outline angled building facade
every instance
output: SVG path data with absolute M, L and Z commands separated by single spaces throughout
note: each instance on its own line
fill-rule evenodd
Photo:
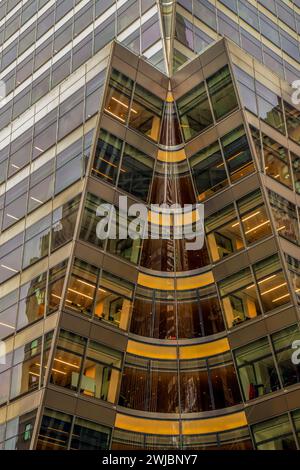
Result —
M 300 265 L 299 207 L 300 203 L 300 106 L 295 103 L 292 85 L 300 73 L 300 1 L 154 0 L 8 1 L 0 3 L 0 78 L 7 89 L 0 108 L 0 208 L 1 212 L 0 261 L 0 446 L 4 449 L 66 450 L 71 449 L 180 449 L 193 450 L 300 449 L 300 369 L 292 349 L 299 339 Z M 205 238 L 204 247 L 190 252 L 186 240 L 174 237 L 142 240 L 119 237 L 102 241 L 97 235 L 100 204 L 112 204 L 119 215 L 120 196 L 126 196 L 129 208 L 135 204 L 204 204 Z M 157 220 L 157 231 L 162 230 L 162 222 Z M 116 228 L 122 230 L 122 217 Z

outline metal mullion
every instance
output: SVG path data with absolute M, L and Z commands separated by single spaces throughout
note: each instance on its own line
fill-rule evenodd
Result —
M 257 299 L 261 312 L 261 316 L 263 317 L 269 313 L 267 312 L 265 312 L 265 308 L 264 310 L 263 305 L 261 298 L 261 294 L 258 286 L 258 282 L 255 274 L 254 269 L 252 264 L 249 265 L 249 266 L 253 281 L 254 281 L 255 288 Z M 259 317 L 259 314 L 256 316 Z
M 66 450 L 70 450 L 71 446 L 71 443 L 74 429 L 76 417 L 74 414 L 72 417 L 70 429 L 69 434 L 68 440 L 66 446 Z
M 75 355 L 80 356 L 81 356 L 82 359 L 80 369 L 78 376 L 78 381 L 76 393 L 80 395 L 80 391 L 83 374 L 84 366 L 87 356 L 87 350 L 90 343 L 90 339 L 88 338 L 86 338 L 86 339 L 83 352 L 82 355 L 75 353 Z M 73 354 L 74 354 L 74 352 L 70 352 Z
M 202 337 L 205 337 L 205 335 L 204 320 L 203 315 L 201 307 L 201 298 L 200 293 L 198 288 L 196 291 L 197 307 L 199 319 L 200 326 Z
M 216 410 L 215 403 L 213 388 L 212 383 L 210 369 L 209 365 L 208 360 L 209 359 L 205 358 L 206 369 L 208 378 L 208 382 L 210 394 L 210 397 L 213 411 L 214 410 Z
M 267 336 L 270 347 L 272 354 L 275 366 L 276 371 L 279 379 L 279 382 L 282 390 L 283 389 L 284 391 L 285 387 L 281 376 L 280 370 L 278 365 L 276 352 L 273 344 L 273 340 L 271 339 L 271 335 L 269 335 Z

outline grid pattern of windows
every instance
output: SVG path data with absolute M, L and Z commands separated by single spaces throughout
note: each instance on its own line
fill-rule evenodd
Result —
M 281 0 L 273 1 L 266 0 L 258 2 L 270 11 L 267 15 L 259 6 L 255 7 L 246 0 L 220 0 L 213 2 L 206 0 L 178 0 L 176 24 L 176 39 L 187 48 L 185 54 L 175 49 L 174 67 L 176 68 L 186 61 L 190 55 L 189 49 L 197 53 L 201 52 L 212 42 L 223 35 L 233 41 L 243 49 L 289 82 L 298 79 L 298 75 L 296 63 L 300 61 L 299 39 L 300 29 L 300 14 Z M 264 41 L 259 38 L 261 34 Z M 232 14 L 236 15 L 234 20 Z
M 13 419 L 7 421 L 6 423 L 0 424 L 0 450 L 29 450 L 30 445 L 34 427 L 36 415 L 36 410 L 31 412 L 27 413 Z
M 300 111 L 286 102 L 274 92 L 270 90 L 264 85 L 240 68 L 236 66 L 234 68 L 236 75 L 242 100 L 245 107 L 250 111 L 276 130 L 298 144 L 300 143 L 299 131 L 300 123 Z M 274 148 L 274 144 L 270 140 L 263 144 L 271 151 L 278 153 L 277 158 L 285 160 L 284 155 L 286 150 L 277 144 L 278 148 Z M 262 140 L 267 139 L 267 136 Z
M 299 342 L 300 334 L 298 325 L 294 325 L 269 336 L 262 338 L 243 347 L 234 351 L 235 359 L 238 370 L 238 374 L 245 401 L 252 400 L 263 395 L 268 394 L 277 390 L 288 387 L 300 382 L 300 370 L 298 365 L 292 361 L 293 350 L 293 341 Z
M 98 322 L 106 323 L 125 330 L 127 329 L 131 311 L 131 301 L 133 293 L 133 285 L 127 281 L 95 267 L 78 259 L 75 259 L 67 289 L 67 293 L 65 301 L 65 310 L 72 312 L 76 312 L 82 315 L 91 317 Z
M 218 283 L 227 325 L 230 328 L 257 317 L 263 313 L 267 313 L 292 301 L 288 288 L 288 284 L 282 269 L 282 265 L 277 255 L 272 256 L 254 264 L 250 267 L 246 268 Z
M 36 321 L 44 319 L 46 315 L 50 314 L 57 310 L 60 302 L 66 271 L 66 261 L 63 261 L 47 271 L 37 275 L 29 281 L 21 285 L 6 295 L 1 298 L 0 317 L 0 339 L 3 339 L 26 327 Z
M 205 223 L 209 249 L 213 263 L 214 262 L 222 260 L 243 249 L 271 235 L 272 233 L 271 222 L 268 216 L 261 190 L 257 190 L 218 211 L 212 215 L 206 218 Z
M 75 392 L 79 392 L 84 396 L 115 403 L 116 399 L 122 361 L 122 354 L 119 352 L 92 340 L 88 341 L 87 339 L 67 331 L 61 330 L 56 347 L 50 375 L 50 383 L 56 386 L 65 388 Z
M 5 364 L 0 364 L 0 404 L 2 405 L 18 397 L 36 390 L 44 385 L 45 373 L 47 367 L 53 332 L 51 332 L 28 343 L 15 349 L 14 351 L 7 351 Z
M 300 446 L 300 410 L 298 409 L 286 414 L 278 416 L 269 420 L 256 424 L 252 426 L 252 432 L 257 450 L 299 450 Z
M 100 450 L 106 450 L 109 448 L 111 429 L 107 426 L 94 422 L 83 419 L 77 416 L 73 416 L 57 411 L 49 409 L 45 409 L 43 415 L 36 449 L 39 450 Z
M 207 147 L 199 151 L 190 158 L 190 163 L 193 177 L 199 196 L 199 200 L 202 201 L 229 186 L 229 180 L 232 184 L 248 175 L 254 171 L 254 165 L 247 137 L 243 126 L 235 129 Z
M 79 206 L 80 196 L 76 197 L 57 209 L 52 213 L 27 228 L 23 232 L 1 245 L 0 252 L 0 283 L 5 281 L 20 271 L 25 269 L 34 263 L 38 261 L 66 243 L 73 238 L 74 230 Z

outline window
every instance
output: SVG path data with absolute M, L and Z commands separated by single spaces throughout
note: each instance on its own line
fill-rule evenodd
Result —
M 100 320 L 107 322 L 122 329 L 127 330 L 131 311 L 131 302 L 133 287 L 130 283 L 107 272 L 103 272 L 99 282 L 96 297 L 94 311 L 94 318 Z
M 78 211 L 80 200 L 80 196 L 77 196 L 60 207 L 53 212 L 52 220 L 51 239 L 51 251 L 53 251 L 66 243 L 72 239 L 73 237 Z
M 37 446 L 37 450 L 66 450 L 67 448 L 71 426 L 72 417 L 64 413 L 47 409 L 45 409 L 38 438 Z
M 72 270 L 71 277 L 68 284 L 66 300 L 65 301 L 65 308 L 69 310 L 76 311 L 84 315 L 92 316 L 96 286 L 98 275 L 98 268 L 95 267 L 81 260 L 75 259 Z
M 282 101 L 280 97 L 270 90 L 265 86 L 258 82 L 256 82 L 256 87 L 258 104 L 259 116 L 263 120 L 272 127 L 279 131 L 280 133 L 285 134 L 285 128 L 283 114 Z
M 213 261 L 221 260 L 230 255 L 244 248 L 244 243 L 242 238 L 240 225 L 234 205 L 230 205 L 219 211 L 213 215 L 207 218 L 205 223 L 208 243 L 211 255 Z
M 139 238 L 135 239 L 128 238 L 124 239 L 118 237 L 121 230 L 123 234 L 127 226 L 126 224 L 130 224 L 134 218 L 130 216 L 127 221 L 123 216 L 119 217 L 119 210 L 115 208 L 116 215 L 115 220 L 111 219 L 111 223 L 110 228 L 113 234 L 116 233 L 116 238 L 112 237 L 108 238 L 106 248 L 109 253 L 119 256 L 135 264 L 138 264 L 141 248 L 141 241 Z
M 239 16 L 247 23 L 251 26 L 257 31 L 259 31 L 259 20 L 258 15 L 257 8 L 254 7 L 248 4 L 244 0 L 240 0 L 239 5 Z
M 279 144 L 268 136 L 263 134 L 262 136 L 264 157 L 265 173 L 269 176 L 290 188 L 292 188 L 291 170 L 290 165 L 288 153 L 287 149 Z
M 223 36 L 228 37 L 237 44 L 240 45 L 240 41 L 239 26 L 225 14 L 218 10 L 217 11 L 218 22 L 219 30 L 219 34 Z
M 289 273 L 292 284 L 292 287 L 293 291 L 296 296 L 298 303 L 300 303 L 300 261 L 288 255 L 286 255 Z
M 268 216 L 265 204 L 260 190 L 259 190 L 252 193 L 237 201 L 237 204 L 243 229 L 247 244 L 255 243 L 259 240 L 271 235 L 272 231 L 270 220 Z
M 223 409 L 227 407 L 234 406 L 242 401 L 235 370 L 235 368 L 231 362 L 231 357 L 226 355 L 209 358 L 208 360 L 209 374 L 213 390 L 214 404 L 214 409 Z M 219 363 L 221 358 L 223 359 L 223 364 Z
M 273 214 L 275 221 L 275 225 L 279 235 L 299 245 L 299 228 L 297 214 L 296 210 L 296 206 L 287 200 L 270 190 L 268 192 L 271 206 Z
M 237 100 L 228 65 L 223 68 L 207 80 L 207 83 L 210 96 L 214 113 L 216 120 L 218 120 L 222 118 L 231 112 L 238 107 Z
M 265 312 L 269 311 L 280 306 L 290 302 L 290 296 L 285 277 L 278 255 L 275 255 L 258 263 L 254 264 L 254 272 L 256 277 L 262 305 Z M 253 290 L 254 286 L 250 288 Z
M 260 12 L 259 12 L 261 31 L 264 36 L 279 47 L 281 47 L 280 42 L 279 29 L 277 25 L 278 24 L 273 23 L 273 21 L 266 16 Z
M 52 365 L 50 380 L 52 384 L 73 390 L 73 391 L 77 390 L 79 382 L 79 378 L 86 341 L 85 339 L 67 331 L 61 331 L 59 337 L 54 359 Z
M 36 416 L 36 410 L 30 412 L 16 418 L 7 421 L 5 427 L 5 424 L 0 426 L 0 441 L 6 441 L 1 445 L 0 443 L 0 449 L 5 450 L 29 450 L 30 445 Z M 1 428 L 3 429 L 1 434 Z
M 177 101 L 178 108 L 181 126 L 185 140 L 187 141 L 194 137 L 205 129 L 213 124 L 213 119 L 204 83 L 203 83 L 193 89 Z
M 41 371 L 42 358 L 41 354 L 42 342 L 42 338 L 39 338 L 17 349 L 14 352 L 11 385 L 10 398 L 12 399 L 20 395 L 36 390 L 39 386 Z
M 80 233 L 80 239 L 100 247 L 100 248 L 104 248 L 104 240 L 101 240 L 97 235 L 96 229 L 99 219 L 96 215 L 97 208 L 100 204 L 104 203 L 104 201 L 89 193 L 88 193 L 85 205 Z
M 221 190 L 229 184 L 225 167 L 220 147 L 218 142 L 216 142 L 195 154 L 191 159 L 192 174 L 199 194 L 199 198 L 201 201 L 211 196 L 215 193 Z
M 130 113 L 129 125 L 154 141 L 158 141 L 160 132 L 160 127 L 162 112 L 162 100 L 157 97 L 147 90 L 138 84 L 136 84 L 133 100 Z
M 256 58 L 258 61 L 263 62 L 262 55 L 262 45 L 260 41 L 259 41 L 246 31 L 244 28 L 240 27 L 241 33 L 241 40 L 242 48 Z
M 0 249 L 0 283 L 4 282 L 19 272 L 21 268 L 22 254 L 22 241 L 23 237 L 21 234 L 14 237 L 10 240 L 2 245 Z
M 92 341 L 91 341 L 87 349 L 86 358 L 83 365 L 83 371 L 80 383 L 80 392 L 84 395 L 96 398 L 113 403 L 115 403 L 116 399 L 120 375 L 120 371 L 122 354 L 118 352 Z
M 19 303 L 18 316 L 17 329 L 20 329 L 26 326 L 43 317 L 45 313 L 46 295 L 46 289 L 47 273 L 45 272 L 34 278 L 29 282 L 21 286 L 20 291 L 20 298 Z
M 54 158 L 30 175 L 30 185 L 28 197 L 28 213 L 35 209 L 48 200 L 52 197 L 54 188 Z
M 93 165 L 92 174 L 114 185 L 116 182 L 121 156 L 122 148 L 122 141 L 118 138 L 107 132 L 103 130 L 101 130 L 99 139 L 97 144 L 94 163 Z
M 213 409 L 212 397 L 209 388 L 209 380 L 206 362 L 202 360 L 196 361 L 188 361 L 180 363 L 180 371 L 179 375 L 181 395 L 181 412 L 186 413 L 207 411 Z
M 192 50 L 194 50 L 193 28 L 193 25 L 184 17 L 177 12 L 176 15 L 176 20 L 175 31 L 176 39 L 186 46 L 190 48 Z
M 250 149 L 248 144 L 248 140 L 243 125 L 222 137 L 221 140 L 223 150 L 227 166 L 231 181 L 234 182 L 246 176 L 254 171 L 254 166 Z
M 47 312 L 48 314 L 52 313 L 59 307 L 65 278 L 66 268 L 67 263 L 68 262 L 64 261 L 53 267 L 49 272 L 48 289 Z
M 277 390 L 280 388 L 280 384 L 270 346 L 266 337 L 241 348 L 235 351 L 235 356 L 238 369 L 238 375 L 243 391 L 244 399 L 248 401 Z
M 70 446 L 70 450 L 107 450 L 109 447 L 111 431 L 109 427 L 80 418 L 76 418 L 73 429 Z
M 128 118 L 130 103 L 131 96 L 133 87 L 133 81 L 124 75 L 120 72 L 112 68 L 111 75 L 109 85 L 109 89 L 107 95 L 105 105 L 105 112 L 112 116 L 121 122 L 126 123 Z
M 164 413 L 192 413 L 222 409 L 228 406 L 233 406 L 241 402 L 241 397 L 236 376 L 230 356 L 215 356 L 207 359 L 189 360 L 182 360 L 179 364 L 179 375 L 177 361 L 153 360 L 127 355 L 121 386 L 119 405 L 137 410 Z
M 300 382 L 300 366 L 293 363 L 291 358 L 293 350 L 292 347 L 293 342 L 297 340 L 298 342 L 300 339 L 300 334 L 299 327 L 296 325 L 290 327 L 276 333 L 272 335 L 272 341 L 275 353 L 283 388 Z
M 238 82 L 239 90 L 243 104 L 248 110 L 257 115 L 258 114 L 257 107 L 255 91 L 255 81 L 253 77 L 235 65 L 234 69 Z
M 18 288 L 6 295 L 1 297 L 0 316 L 0 338 L 1 340 L 14 333 L 15 327 L 16 326 L 17 312 L 18 304 L 17 306 L 18 294 Z
M 141 151 L 126 143 L 124 150 L 120 171 L 118 182 L 118 187 L 123 190 L 128 192 L 136 197 L 146 201 L 148 197 L 149 188 L 152 180 L 154 164 L 154 160 Z
M 294 424 L 298 439 L 298 443 L 300 440 L 300 411 L 299 409 L 293 412 L 292 413 L 292 419 Z
M 56 158 L 56 163 L 55 186 L 54 191 L 55 195 L 59 193 L 83 176 L 85 168 L 84 167 L 86 155 L 85 156 L 82 147 L 82 139 L 80 139 L 66 149 L 59 153 Z
M 219 287 L 222 298 L 223 307 L 228 327 L 230 328 L 238 325 L 243 322 L 254 318 L 261 314 L 261 310 L 259 304 L 258 297 L 254 282 L 253 277 L 249 268 L 248 268 L 226 278 L 226 280 L 219 282 Z
M 23 268 L 26 268 L 40 259 L 48 255 L 49 249 L 50 233 L 51 215 L 49 215 L 40 220 L 39 222 L 26 229 L 25 236 L 25 240 L 23 256 Z
M 252 429 L 256 446 L 258 450 L 297 450 L 297 448 L 293 434 L 291 424 L 289 418 L 287 414 L 286 414 L 252 426 Z
M 294 177 L 295 189 L 298 194 L 300 194 L 300 156 L 297 155 L 291 152 L 291 157 L 293 173 Z

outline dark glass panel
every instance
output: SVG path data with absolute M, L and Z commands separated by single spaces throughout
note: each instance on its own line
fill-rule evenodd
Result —
M 203 83 L 193 89 L 188 93 L 179 99 L 177 102 L 179 112 L 182 131 L 186 141 L 191 139 L 205 129 L 213 124 L 213 120 L 206 91 L 205 84 Z

